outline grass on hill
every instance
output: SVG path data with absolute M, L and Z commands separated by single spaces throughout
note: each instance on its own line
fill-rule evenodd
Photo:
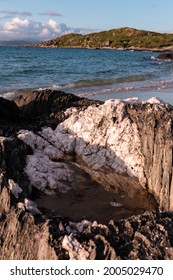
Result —
M 42 43 L 37 46 L 44 47 L 54 47 L 61 48 L 70 47 L 93 48 L 102 48 L 106 47 L 113 48 L 133 48 L 131 47 L 138 48 L 161 48 L 166 47 L 173 46 L 173 34 L 161 33 L 147 31 L 143 30 L 139 30 L 131 28 L 126 27 L 126 28 L 113 29 L 108 31 L 104 31 L 85 35 L 77 34 L 68 34 Z

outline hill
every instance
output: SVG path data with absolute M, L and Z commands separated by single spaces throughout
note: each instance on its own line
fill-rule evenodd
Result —
M 141 30 L 126 27 L 124 28 L 112 29 L 112 30 L 93 33 L 85 35 L 77 34 L 69 34 L 47 41 L 32 46 L 40 47 L 61 48 L 105 48 L 126 49 L 149 50 L 166 50 L 173 51 L 173 34 L 161 33 L 153 32 L 149 31 Z

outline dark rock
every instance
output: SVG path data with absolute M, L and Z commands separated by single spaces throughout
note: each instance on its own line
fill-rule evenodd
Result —
M 173 217 L 173 213 L 165 213 L 147 212 L 142 215 L 134 216 L 128 219 L 121 220 L 118 222 L 111 221 L 108 225 L 93 225 L 87 228 L 81 233 L 75 233 L 75 238 L 84 249 L 91 254 L 89 255 L 89 259 L 109 260 L 122 259 L 122 260 L 129 259 L 157 260 L 158 259 L 173 259 L 172 243 Z M 55 248 L 56 252 L 61 253 L 61 258 L 66 260 L 67 256 L 62 249 L 62 235 L 60 236 L 55 220 L 51 225 L 51 246 Z M 135 230 L 133 228 L 136 223 Z M 64 232 L 64 236 L 68 233 Z
M 79 97 L 72 94 L 66 93 L 60 91 L 45 89 L 47 90 L 37 91 L 33 91 L 32 93 L 28 94 L 28 93 L 20 96 L 15 99 L 14 100 L 14 101 L 18 106 L 23 114 L 27 116 L 33 116 L 35 117 L 45 115 L 49 115 L 53 113 L 56 115 L 59 111 L 61 111 L 71 107 L 82 107 L 86 108 L 91 105 L 100 104 L 104 102 L 91 100 L 88 99 Z
M 156 59 L 163 60 L 173 60 L 173 53 L 164 53 L 160 54 L 160 55 L 156 57 Z
M 12 101 L 0 98 L 0 135 L 7 136 L 15 136 L 17 131 L 21 129 L 27 129 L 37 131 L 44 127 L 49 126 L 55 128 L 60 122 L 64 121 L 67 117 L 64 112 L 65 112 L 67 108 L 75 107 L 81 110 L 86 108 L 91 105 L 100 104 L 104 102 L 91 100 L 85 98 L 81 98 L 72 94 L 65 93 L 60 91 L 52 90 L 44 90 L 42 91 L 35 91 L 22 95 L 18 97 Z
M 0 118 L 10 121 L 15 119 L 15 120 L 19 118 L 20 114 L 19 108 L 18 107 L 15 103 L 14 101 L 7 100 L 1 97 L 0 98 Z
M 9 136 L 13 134 L 17 128 L 19 123 L 20 123 L 20 120 L 22 120 L 22 116 L 18 107 L 13 101 L 7 100 L 1 97 L 0 98 L 0 136 Z
M 17 97 L 14 101 L 19 108 L 21 113 L 27 118 L 28 118 L 32 121 L 33 119 L 33 125 L 37 123 L 40 129 L 43 126 L 49 126 L 55 128 L 59 123 L 63 121 L 67 118 L 64 113 L 68 108 L 75 107 L 79 109 L 79 110 L 84 109 L 91 105 L 101 104 L 104 102 L 91 100 L 84 98 L 79 97 L 72 94 L 66 93 L 59 91 L 48 89 L 40 91 L 34 91 L 29 94 L 28 93 Z
M 29 195 L 30 191 L 29 184 L 29 180 L 28 180 L 26 175 L 24 172 L 24 168 L 26 163 L 26 159 L 27 155 L 31 154 L 32 152 L 31 148 L 17 138 L 6 138 L 0 137 L 0 171 L 1 169 L 4 173 L 5 171 L 6 178 L 12 179 L 17 183 L 19 184 L 23 191 L 22 196 L 25 197 Z
M 41 223 L 38 225 L 36 225 L 34 217 L 31 215 L 18 210 L 18 211 L 11 209 L 3 221 L 0 221 L 0 260 L 19 260 L 23 259 L 28 260 L 32 260 L 43 259 L 43 260 L 52 259 L 53 260 L 58 258 L 55 253 L 54 249 L 50 246 L 48 241 L 49 239 L 49 228 L 47 223 Z

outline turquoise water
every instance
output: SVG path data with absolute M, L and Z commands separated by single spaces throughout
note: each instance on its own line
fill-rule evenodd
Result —
M 77 94 L 81 96 L 104 99 L 113 98 L 124 98 L 134 96 L 138 96 L 144 98 L 151 95 L 158 96 L 164 99 L 168 93 L 169 102 L 173 102 L 173 62 L 169 61 L 159 61 L 153 58 L 160 53 L 145 52 L 109 50 L 68 49 L 47 49 L 31 48 L 9 47 L 0 47 L 0 94 L 8 98 L 31 89 L 48 88 L 60 89 L 64 91 Z

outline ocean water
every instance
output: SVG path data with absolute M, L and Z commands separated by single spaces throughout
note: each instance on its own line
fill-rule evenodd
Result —
M 161 61 L 154 59 L 159 53 L 131 51 L 106 50 L 72 49 L 47 49 L 35 48 L 13 47 L 6 47 L 2 46 L 0 49 L 0 95 L 8 98 L 12 98 L 16 95 L 35 89 L 52 88 L 61 90 L 81 96 L 89 97 L 94 99 L 98 98 L 104 100 L 111 98 L 123 98 L 137 96 L 142 99 L 146 99 L 152 96 L 157 96 L 173 104 L 173 61 Z

